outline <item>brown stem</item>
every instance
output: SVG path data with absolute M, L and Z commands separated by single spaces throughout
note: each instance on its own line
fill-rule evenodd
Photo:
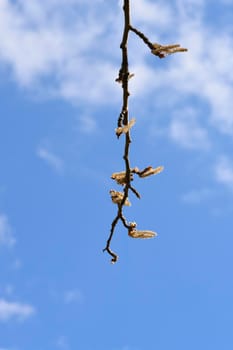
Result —
M 122 60 L 121 67 L 119 71 L 119 76 L 117 80 L 122 82 L 122 87 L 123 93 L 122 97 L 123 101 L 122 107 L 118 121 L 118 128 L 122 125 L 127 125 L 129 121 L 128 112 L 128 99 L 130 94 L 128 88 L 129 73 L 128 64 L 128 46 L 127 48 L 128 40 L 128 36 L 130 28 L 130 0 L 124 0 L 123 10 L 124 12 L 124 28 L 122 40 L 120 47 L 122 51 Z M 118 211 L 117 215 L 113 221 L 111 227 L 110 234 L 104 251 L 107 251 L 112 257 L 112 263 L 115 263 L 117 261 L 118 257 L 110 248 L 112 238 L 114 234 L 115 228 L 119 220 L 119 218 L 127 229 L 130 227 L 124 217 L 122 212 L 125 201 L 128 196 L 129 188 L 131 188 L 130 164 L 129 159 L 129 150 L 131 141 L 130 136 L 130 130 L 125 135 L 125 142 L 124 153 L 123 158 L 125 163 L 126 179 L 126 184 L 124 188 L 124 194 L 123 198 L 121 202 L 118 206 Z
M 117 125 L 116 134 L 118 138 L 123 134 L 125 134 L 125 142 L 123 158 L 125 165 L 125 178 L 123 182 L 117 182 L 124 185 L 124 193 L 122 198 L 122 192 L 118 193 L 122 199 L 121 202 L 114 202 L 114 197 L 112 197 L 113 202 L 118 204 L 118 211 L 116 216 L 112 222 L 109 237 L 106 243 L 106 247 L 102 251 L 107 251 L 112 258 L 112 263 L 114 263 L 118 260 L 118 256 L 110 249 L 111 242 L 119 219 L 127 230 L 132 233 L 132 228 L 136 228 L 136 223 L 128 223 L 123 215 L 123 207 L 128 197 L 129 190 L 133 192 L 140 199 L 140 195 L 135 188 L 131 186 L 132 174 L 136 174 L 140 177 L 146 177 L 150 175 L 155 174 L 161 171 L 163 167 L 159 167 L 154 169 L 150 166 L 141 171 L 136 167 L 131 170 L 129 158 L 129 154 L 131 141 L 130 134 L 130 128 L 134 123 L 133 118 L 129 123 L 128 108 L 128 100 L 130 95 L 128 87 L 128 80 L 135 74 L 130 74 L 128 64 L 128 41 L 129 31 L 134 32 L 149 48 L 152 54 L 161 58 L 174 53 L 187 51 L 187 48 L 182 48 L 179 44 L 163 45 L 150 42 L 148 38 L 141 32 L 130 24 L 130 0 L 124 0 L 123 8 L 124 16 L 124 27 L 122 39 L 120 46 L 122 53 L 122 61 L 116 81 L 121 84 L 123 92 L 122 97 L 122 107 L 118 118 Z M 110 192 L 117 193 L 117 191 L 112 190 Z M 132 125 L 129 124 L 133 121 Z M 127 205 L 129 205 L 128 201 Z
M 152 50 L 154 49 L 154 46 L 144 34 L 132 26 L 130 24 L 130 30 L 140 37 L 148 47 Z

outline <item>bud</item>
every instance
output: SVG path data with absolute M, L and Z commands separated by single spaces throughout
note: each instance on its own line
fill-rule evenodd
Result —
M 143 178 L 148 176 L 157 174 L 163 171 L 164 167 L 163 166 L 159 166 L 155 168 L 154 168 L 150 166 L 146 168 L 143 171 L 139 172 L 138 173 L 139 177 Z
M 110 192 L 111 198 L 113 203 L 117 204 L 121 204 L 122 200 L 123 200 L 124 194 L 123 192 L 119 192 L 114 190 L 110 190 Z M 131 204 L 128 199 L 129 198 L 126 198 L 124 204 L 124 205 L 129 206 L 131 206 Z
M 129 229 L 128 234 L 130 237 L 135 238 L 140 238 L 144 239 L 156 237 L 157 235 L 157 233 L 149 230 L 143 230 Z
M 127 125 L 121 126 L 123 127 L 117 127 L 119 128 L 115 129 L 116 135 L 119 137 L 122 133 L 126 133 L 129 132 L 129 131 L 134 124 L 135 124 L 136 120 L 135 118 L 132 118 Z

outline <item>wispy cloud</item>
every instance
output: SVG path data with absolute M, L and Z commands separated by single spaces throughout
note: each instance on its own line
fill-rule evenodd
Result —
M 116 350 L 139 350 L 134 347 L 135 348 L 133 348 L 127 345 L 122 346 L 124 347 L 118 348 L 113 349 Z
M 220 132 L 233 135 L 233 117 L 231 112 L 233 107 L 233 102 L 231 97 L 233 93 L 233 76 L 231 73 L 231 67 L 233 63 L 233 42 L 231 34 L 227 27 L 214 29 L 204 22 L 204 9 L 202 6 L 195 8 L 195 1 L 189 1 L 189 7 L 182 1 L 180 1 L 183 5 L 179 7 L 177 19 L 179 22 L 177 27 L 177 40 L 190 49 L 188 53 L 174 57 L 167 70 L 159 69 L 158 85 L 162 96 L 166 92 L 167 96 L 174 96 L 173 105 L 175 106 L 178 104 L 189 105 L 192 98 L 205 106 L 204 111 L 208 105 L 208 113 L 205 114 L 205 120 L 213 126 Z M 190 16 L 191 9 L 195 9 L 195 17 Z M 220 51 L 217 47 L 221 47 Z
M 0 4 L 0 60 L 6 63 L 11 67 L 18 82 L 23 85 L 32 86 L 45 76 L 51 77 L 51 90 L 59 92 L 64 98 L 94 101 L 96 104 L 113 101 L 118 90 L 113 82 L 118 68 L 114 63 L 119 61 L 117 50 L 118 46 L 109 45 L 119 39 L 119 26 L 121 19 L 121 11 L 117 17 L 115 8 L 99 1 L 94 5 L 88 2 L 60 1 L 47 1 L 43 6 L 39 0 L 27 1 L 20 0 L 13 2 L 2 0 Z M 216 33 L 204 20 L 205 2 L 193 0 L 186 1 L 180 0 L 173 3 L 155 2 L 145 0 L 135 3 L 132 9 L 132 17 L 135 22 L 143 25 L 152 37 L 157 33 L 156 26 L 159 27 L 160 38 L 154 39 L 165 40 L 161 37 L 166 34 L 166 40 L 170 40 L 167 35 L 176 36 L 177 40 L 189 47 L 189 53 L 170 60 L 165 72 L 162 63 L 156 72 L 156 79 L 153 79 L 154 73 L 152 69 L 151 83 L 146 85 L 142 84 L 140 92 L 148 93 L 153 85 L 162 87 L 171 90 L 175 88 L 182 98 L 195 94 L 208 102 L 213 109 L 213 117 L 223 119 L 233 127 L 233 122 L 228 113 L 230 109 L 226 106 L 226 102 L 230 102 L 232 76 L 229 69 L 232 65 L 232 56 L 233 50 L 231 33 L 224 28 L 219 28 Z M 132 62 L 142 61 L 144 67 L 149 67 L 145 59 L 145 53 L 148 57 L 147 49 L 138 51 L 138 45 L 133 45 L 136 55 L 132 55 Z M 98 15 L 104 11 L 105 15 L 105 21 Z M 109 100 L 106 96 L 112 96 Z
M 113 33 L 108 30 L 109 22 L 115 25 L 116 15 L 100 2 L 96 2 L 94 6 L 90 3 L 69 1 L 48 1 L 44 5 L 38 0 L 28 1 L 20 0 L 13 2 L 2 0 L 0 4 L 0 60 L 8 66 L 19 84 L 31 88 L 42 84 L 44 91 L 46 87 L 46 94 L 59 95 L 67 99 L 80 102 L 89 100 L 97 103 L 109 102 L 108 98 L 114 90 L 112 82 L 117 72 L 111 60 L 101 59 L 98 53 L 100 48 L 109 50 L 108 55 L 112 56 L 112 49 L 105 49 L 110 45 L 105 45 L 105 37 L 102 33 L 107 33 L 108 40 L 114 42 L 111 37 Z M 109 14 L 103 22 L 100 15 L 104 7 Z M 44 86 L 43 77 L 50 77 L 49 82 Z
M 0 321 L 5 322 L 3 321 L 8 321 L 12 319 L 23 320 L 27 319 L 35 313 L 35 308 L 29 304 L 25 304 L 17 302 L 11 302 L 7 301 L 4 299 L 0 299 Z
M 114 83 L 119 67 L 119 59 L 118 44 L 120 40 L 119 30 L 122 14 L 120 8 L 118 15 L 115 7 L 103 1 L 92 2 L 76 1 L 47 1 L 45 5 L 38 0 L 29 1 L 19 0 L 13 2 L 2 0 L 0 4 L 0 61 L 7 66 L 18 83 L 31 89 L 41 86 L 46 95 L 62 97 L 70 101 L 95 107 L 99 104 L 113 104 L 120 99 L 120 88 Z M 229 22 L 214 28 L 210 21 L 206 21 L 207 2 L 202 0 L 180 0 L 169 2 L 142 0 L 135 3 L 132 7 L 132 19 L 153 40 L 165 43 L 177 41 L 189 49 L 188 53 L 175 55 L 159 62 L 156 57 L 153 66 L 148 63 L 148 51 L 145 47 L 139 50 L 140 43 L 135 41 L 131 42 L 131 60 L 135 75 L 132 93 L 140 105 L 143 97 L 157 94 L 157 98 L 147 99 L 148 109 L 159 103 L 162 108 L 168 108 L 171 113 L 182 106 L 188 106 L 193 98 L 209 112 L 191 124 L 191 130 L 187 121 L 171 119 L 170 130 L 172 139 L 176 142 L 180 139 L 183 147 L 194 148 L 198 144 L 207 149 L 210 142 L 205 128 L 213 127 L 220 133 L 233 135 L 233 76 L 232 72 L 233 56 L 233 40 Z M 83 131 L 88 132 L 95 127 L 92 118 L 83 118 Z M 55 167 L 60 167 L 54 158 L 48 157 L 46 151 L 44 157 L 51 161 Z M 105 20 L 99 15 L 105 12 Z M 190 140 L 184 135 L 189 132 Z M 222 10 L 226 6 L 222 1 Z
M 2 245 L 9 246 L 13 246 L 16 242 L 16 241 L 12 234 L 12 230 L 8 220 L 8 217 L 4 214 L 0 214 L 0 246 Z
M 97 130 L 97 124 L 95 119 L 89 114 L 84 114 L 80 116 L 79 115 L 78 122 L 78 129 L 84 133 L 89 134 L 91 134 Z
M 78 302 L 82 302 L 83 300 L 83 295 L 79 289 L 69 289 L 71 290 L 67 290 L 64 294 L 64 302 L 67 304 Z
M 8 295 L 8 296 L 13 294 L 14 290 L 14 286 L 10 284 L 8 284 L 3 288 L 3 292 L 7 295 Z
M 19 350 L 18 347 L 0 347 L 0 350 Z
M 183 202 L 190 204 L 198 204 L 211 198 L 214 193 L 213 190 L 212 190 L 208 188 L 203 188 L 199 189 L 195 189 L 183 194 L 181 198 Z
M 146 23 L 154 26 L 154 25 L 158 26 L 158 28 L 162 29 L 172 25 L 173 21 L 173 15 L 172 10 L 169 5 L 163 2 L 157 1 L 156 3 L 151 1 L 146 0 L 142 0 L 140 1 L 135 1 L 134 5 L 132 6 L 131 13 L 133 21 L 134 21 L 140 24 L 142 23 Z
M 62 172 L 63 170 L 63 163 L 62 159 L 44 147 L 39 147 L 37 150 L 37 155 L 46 162 L 53 168 L 58 172 Z
M 233 191 L 233 162 L 228 157 L 224 156 L 222 156 L 216 163 L 214 167 L 214 172 L 216 180 L 220 183 L 223 184 Z
M 12 262 L 11 267 L 12 270 L 17 270 L 21 269 L 22 265 L 23 265 L 21 260 L 17 258 Z
M 57 348 L 64 350 L 68 350 L 69 348 L 67 337 L 66 337 L 63 335 L 61 335 L 61 337 L 60 335 L 56 341 L 56 344 L 54 344 L 58 347 Z
M 206 20 L 206 11 L 208 7 L 205 1 L 185 0 L 174 1 L 173 14 L 173 21 L 172 28 L 167 26 L 167 33 L 171 35 L 171 38 L 161 33 L 159 40 L 167 42 L 172 42 L 176 41 L 189 49 L 188 53 L 175 55 L 158 64 L 155 68 L 145 63 L 145 58 L 141 63 L 141 69 L 138 62 L 134 68 L 135 77 L 132 86 L 133 91 L 140 103 L 140 96 L 146 95 L 153 98 L 145 103 L 151 104 L 155 109 L 159 107 L 174 117 L 168 120 L 170 120 L 170 133 L 175 142 L 179 142 L 180 132 L 184 137 L 187 132 L 187 138 L 182 137 L 180 141 L 184 147 L 193 148 L 194 144 L 209 148 L 210 141 L 206 130 L 215 128 L 217 132 L 233 136 L 233 117 L 232 113 L 233 105 L 233 76 L 231 67 L 233 63 L 233 42 L 231 30 L 226 22 L 214 28 L 212 24 Z M 197 107 L 196 113 L 199 118 L 189 124 L 189 120 L 178 120 L 175 112 L 181 108 L 188 108 L 191 104 Z M 153 38 L 153 29 L 148 25 L 149 36 Z M 136 62 L 139 57 L 135 53 L 131 61 Z M 189 143 L 188 135 L 192 136 Z M 199 140 L 200 144 L 194 141 Z
M 171 139 L 183 147 L 189 149 L 208 150 L 210 147 L 210 142 L 207 130 L 200 126 L 196 120 L 192 120 L 189 115 L 187 115 L 182 111 L 180 112 L 181 116 L 178 118 L 174 118 L 171 122 L 168 130 L 168 134 Z

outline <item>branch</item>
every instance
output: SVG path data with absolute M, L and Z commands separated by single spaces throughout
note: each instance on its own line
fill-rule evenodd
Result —
M 119 221 L 121 221 L 123 225 L 128 231 L 128 236 L 135 238 L 151 238 L 157 235 L 155 232 L 148 230 L 136 230 L 137 225 L 136 222 L 127 222 L 127 221 L 123 214 L 123 207 L 132 205 L 128 199 L 129 190 L 140 199 L 140 194 L 131 184 L 136 174 L 139 178 L 143 178 L 160 173 L 164 168 L 161 166 L 154 168 L 151 166 L 147 166 L 144 170 L 140 170 L 136 167 L 131 169 L 129 157 L 131 141 L 130 130 L 136 121 L 134 117 L 129 121 L 128 104 L 129 96 L 128 81 L 135 75 L 129 72 L 128 61 L 128 41 L 129 31 L 134 32 L 148 46 L 152 53 L 160 58 L 163 58 L 173 53 L 188 51 L 184 48 L 181 48 L 179 44 L 166 45 L 162 45 L 150 42 L 148 38 L 141 32 L 135 28 L 130 23 L 130 0 L 124 0 L 123 10 L 124 14 L 124 26 L 122 40 L 120 47 L 122 54 L 122 60 L 118 75 L 116 82 L 120 83 L 122 88 L 122 107 L 117 122 L 117 127 L 115 130 L 117 138 L 124 134 L 125 139 L 123 159 L 125 166 L 125 170 L 117 173 L 113 173 L 111 177 L 119 185 L 123 186 L 123 192 L 114 190 L 110 190 L 111 199 L 113 203 L 117 204 L 118 208 L 117 214 L 112 222 L 109 236 L 103 251 L 107 251 L 111 258 L 111 262 L 113 263 L 117 262 L 118 258 L 117 254 L 110 249 L 111 243 L 116 227 Z
M 149 48 L 151 51 L 151 53 L 159 57 L 160 58 L 164 58 L 168 55 L 179 52 L 184 52 L 189 51 L 185 48 L 181 48 L 179 44 L 163 45 L 156 43 L 154 43 L 150 42 L 148 38 L 141 32 L 132 26 L 130 24 L 130 30 L 140 37 Z
M 119 118 L 118 119 L 118 128 L 123 128 L 128 125 L 128 99 L 130 94 L 128 90 L 129 71 L 128 70 L 128 50 L 127 45 L 130 26 L 130 5 L 129 0 L 124 0 L 123 10 L 124 12 L 124 28 L 122 40 L 120 47 L 122 51 L 122 60 L 121 67 L 119 71 L 119 75 L 117 81 L 122 83 L 123 95 L 123 103 Z M 126 176 L 125 174 L 126 183 L 122 200 L 118 205 L 118 211 L 117 215 L 113 221 L 111 227 L 110 234 L 104 251 L 107 251 L 112 257 L 111 262 L 114 263 L 118 260 L 118 257 L 110 248 L 111 241 L 114 234 L 115 228 L 120 218 L 126 228 L 130 228 L 126 221 L 123 215 L 122 210 L 125 203 L 127 199 L 130 186 L 130 170 L 129 153 L 129 149 L 131 141 L 130 136 L 130 129 L 125 134 L 125 145 L 124 154 L 123 158 L 125 162 Z M 118 137 L 121 135 L 117 135 Z
M 153 45 L 145 35 L 141 32 L 132 26 L 130 24 L 130 30 L 140 37 L 148 47 L 152 50 L 154 48 Z

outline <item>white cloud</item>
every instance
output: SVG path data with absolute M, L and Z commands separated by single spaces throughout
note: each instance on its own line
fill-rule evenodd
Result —
M 37 151 L 37 155 L 42 159 L 45 161 L 53 168 L 57 171 L 60 172 L 63 170 L 63 162 L 61 158 L 49 151 L 44 147 L 39 147 Z
M 14 290 L 14 289 L 13 285 L 8 284 L 8 285 L 5 286 L 4 290 L 5 294 L 9 296 L 9 295 L 13 295 L 12 294 Z
M 131 7 L 131 10 L 132 20 L 136 22 L 141 23 L 143 22 L 147 24 L 152 24 L 158 26 L 158 28 L 162 29 L 161 27 L 165 28 L 163 27 L 171 26 L 174 22 L 171 8 L 166 4 L 164 4 L 164 2 L 157 1 L 157 2 L 145 0 L 140 0 L 142 1 L 135 1 Z
M 34 12 L 28 1 L 24 2 L 28 5 L 24 6 L 23 7 L 21 2 L 17 2 L 15 5 L 6 0 L 0 1 L 0 30 L 1 34 L 0 38 L 2 42 L 1 45 L 1 56 L 2 60 L 11 65 L 18 80 L 23 85 L 29 85 L 36 77 L 39 74 L 49 73 L 53 68 L 59 64 L 62 57 L 62 39 L 61 35 L 56 35 L 56 29 L 48 31 L 40 27 L 36 29 L 33 29 L 31 24 L 38 21 L 39 18 L 43 17 L 42 9 L 37 3 L 32 1 L 34 4 Z M 50 54 L 45 54 L 47 50 Z M 34 16 L 37 12 L 38 16 Z M 29 4 L 30 9 L 27 7 Z
M 14 245 L 16 241 L 12 234 L 12 230 L 9 223 L 7 216 L 3 214 L 0 214 L 0 245 L 12 246 Z
M 167 127 L 160 127 L 159 122 L 157 126 L 149 130 L 152 136 L 156 135 L 162 137 L 168 137 L 174 142 L 185 149 L 203 151 L 208 151 L 212 149 L 212 142 L 209 130 L 201 126 L 201 111 L 192 107 L 188 107 L 184 108 L 178 108 L 174 111 L 172 110 L 169 117 L 170 121 Z
M 24 320 L 31 316 L 35 313 L 35 308 L 29 304 L 25 304 L 16 302 L 9 302 L 3 299 L 0 299 L 0 321 L 7 321 L 11 319 Z
M 97 129 L 97 124 L 95 119 L 89 114 L 82 114 L 78 119 L 78 129 L 82 131 L 83 133 L 90 134 L 94 133 Z
M 161 37 L 162 43 L 177 42 L 190 50 L 187 53 L 177 54 L 160 61 L 155 61 L 153 67 L 145 64 L 145 57 L 140 56 L 141 61 L 140 65 L 144 68 L 140 68 L 139 63 L 135 65 L 134 69 L 135 77 L 132 86 L 133 93 L 137 98 L 139 105 L 142 96 L 146 95 L 152 98 L 145 103 L 149 104 L 148 108 L 153 108 L 156 110 L 158 106 L 166 110 L 170 114 L 180 108 L 180 106 L 185 107 L 192 105 L 200 106 L 204 112 L 202 118 L 196 121 L 194 136 L 199 138 L 205 143 L 206 132 L 203 127 L 203 121 L 205 124 L 205 128 L 215 128 L 218 132 L 226 134 L 233 135 L 233 116 L 232 112 L 233 108 L 233 73 L 232 69 L 233 61 L 233 41 L 231 31 L 228 27 L 220 26 L 213 27 L 213 23 L 205 21 L 205 10 L 209 11 L 205 1 L 195 1 L 191 0 L 187 1 L 176 1 L 178 5 L 174 11 L 173 16 L 176 22 L 172 28 L 167 27 L 167 32 L 173 39 L 169 39 L 168 35 Z M 176 126 L 172 118 L 172 123 L 171 127 L 176 129 L 180 127 L 180 120 Z M 153 37 L 153 29 L 150 29 L 148 37 Z M 137 63 L 138 57 L 134 54 L 132 60 Z M 190 142 L 183 144 L 190 148 Z
M 67 339 L 67 337 L 66 337 L 62 335 L 63 336 L 59 336 L 56 342 L 56 346 L 60 349 L 65 350 L 67 350 L 69 347 Z
M 82 101 L 108 102 L 106 95 L 110 96 L 114 89 L 112 82 L 116 74 L 116 69 L 109 59 L 100 59 L 99 52 L 104 48 L 112 56 L 112 50 L 105 42 L 106 38 L 102 34 L 107 31 L 110 20 L 114 24 L 112 20 L 114 13 L 109 12 L 104 22 L 99 14 L 103 5 L 99 2 L 94 5 L 78 1 L 68 1 L 70 2 L 48 0 L 46 4 L 36 0 L 19 0 L 14 3 L 6 0 L 1 0 L 0 5 L 0 60 L 9 67 L 20 85 L 32 88 L 40 83 L 44 86 L 48 83 L 46 89 L 47 93 L 59 95 L 69 100 Z M 113 32 L 109 33 L 108 38 L 109 42 L 114 42 L 111 37 Z M 46 78 L 47 83 L 43 83 L 43 78 L 50 77 L 50 83 Z
M 203 104 L 209 109 L 204 119 L 221 132 L 233 135 L 233 116 L 231 112 L 233 108 L 233 102 L 232 98 L 233 92 L 233 74 L 231 69 L 233 62 L 233 41 L 229 32 L 221 30 L 214 30 L 209 27 L 199 19 L 199 21 L 193 22 L 190 20 L 183 21 L 179 27 L 178 40 L 184 46 L 189 48 L 189 52 L 175 57 L 171 61 L 171 63 L 166 71 L 160 70 L 158 74 L 158 85 L 160 85 L 160 90 L 167 95 L 175 96 L 175 105 L 182 103 L 188 105 L 193 102 L 192 99 L 196 98 L 198 102 Z
M 81 302 L 83 300 L 83 296 L 81 292 L 79 291 L 81 290 L 75 289 L 69 289 L 71 290 L 67 290 L 64 295 L 64 300 L 66 304 L 74 303 L 75 302 Z
M 91 1 L 59 1 L 49 0 L 44 3 L 38 0 L 18 0 L 14 2 L 3 0 L 0 3 L 0 61 L 8 66 L 19 84 L 33 89 L 39 85 L 46 96 L 60 96 L 75 103 L 88 103 L 89 107 L 104 103 L 112 104 L 119 100 L 121 92 L 118 85 L 114 82 L 119 68 L 120 60 L 119 43 L 121 39 L 122 10 L 112 4 L 102 1 L 96 1 L 94 6 Z M 187 139 L 182 145 L 191 149 L 198 138 L 204 148 L 208 143 L 206 127 L 215 127 L 218 132 L 233 135 L 233 70 L 233 41 L 229 23 L 214 28 L 210 21 L 206 21 L 205 12 L 211 4 L 203 0 L 180 0 L 169 2 L 143 0 L 135 2 L 132 11 L 132 18 L 152 41 L 160 40 L 164 43 L 176 41 L 189 49 L 188 53 L 174 55 L 161 61 L 155 57 L 152 64 L 147 63 L 150 53 L 139 39 L 130 41 L 130 62 L 135 74 L 132 86 L 132 94 L 140 104 L 145 97 L 154 97 L 147 101 L 148 108 L 159 106 L 172 110 L 195 103 L 192 99 L 204 105 L 206 113 L 203 117 L 206 123 L 205 130 L 200 119 L 195 121 L 190 143 Z M 174 140 L 178 139 L 177 133 L 187 132 L 187 123 L 172 120 L 170 127 L 171 134 Z M 93 127 L 92 120 L 86 118 L 84 126 L 85 132 Z M 99 14 L 105 12 L 104 22 Z
M 214 192 L 208 188 L 200 188 L 202 189 L 198 189 L 192 190 L 184 194 L 183 194 L 181 198 L 183 202 L 190 204 L 198 204 L 211 198 Z
M 22 261 L 21 260 L 17 258 L 18 259 L 16 259 L 12 262 L 11 267 L 13 270 L 19 270 L 22 266 Z
M 222 156 L 216 163 L 214 168 L 214 172 L 216 180 L 220 183 L 225 185 L 226 186 L 231 190 L 233 190 L 233 162 L 228 157 L 224 156 Z
M 16 347 L 0 347 L 0 350 L 18 350 L 18 348 Z
M 198 149 L 200 150 L 209 149 L 210 145 L 210 141 L 208 139 L 208 134 L 206 129 L 200 127 L 197 123 L 191 120 L 185 119 L 173 119 L 171 123 L 170 124 L 169 130 L 169 134 L 172 140 L 174 141 L 185 148 L 192 149 Z

